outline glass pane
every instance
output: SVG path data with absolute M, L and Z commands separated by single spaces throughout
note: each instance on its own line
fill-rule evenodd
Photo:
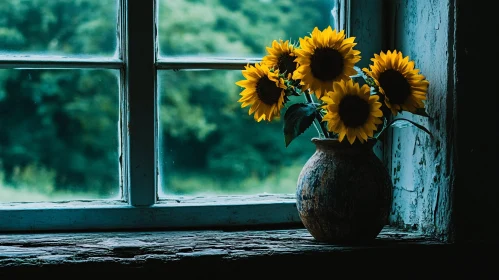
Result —
M 115 198 L 120 196 L 119 175 L 118 123 L 119 115 L 119 87 L 117 70 L 0 70 L 0 202 L 31 201 L 47 201 L 81 199 Z
M 160 128 L 160 189 L 164 194 L 173 195 L 242 194 L 260 194 L 264 193 L 283 194 L 293 194 L 296 190 L 296 181 L 303 165 L 316 149 L 310 139 L 317 136 L 317 131 L 312 127 L 297 138 L 286 148 L 282 129 L 283 125 L 282 120 L 256 122 L 252 115 L 248 115 L 248 107 L 242 109 L 238 101 L 240 89 L 235 82 L 244 78 L 239 70 L 185 71 L 174 71 L 164 70 L 159 73 L 158 85 L 160 96 L 159 110 Z
M 297 41 L 301 37 L 308 35 L 316 25 L 321 30 L 329 25 L 334 26 L 334 20 L 332 15 L 337 13 L 334 4 L 337 0 L 178 0 L 174 1 L 164 0 L 159 0 L 158 17 L 158 37 L 161 55 L 166 56 L 191 55 L 218 56 L 258 57 L 263 56 L 266 50 L 264 46 L 270 46 L 274 39 L 279 39 Z
M 117 0 L 80 0 L 76 1 L 70 0 L 0 0 L 0 53 L 50 55 L 100 55 L 113 56 L 117 48 Z

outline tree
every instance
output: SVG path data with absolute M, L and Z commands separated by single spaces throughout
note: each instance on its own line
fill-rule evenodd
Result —
M 119 94 L 116 72 L 106 70 L 41 70 L 4 70 L 0 72 L 0 112 L 2 116 L 0 123 L 0 159 L 7 184 L 20 187 L 44 175 L 43 170 L 53 170 L 56 174 L 53 179 L 53 189 L 74 192 L 97 193 L 102 196 L 115 196 L 119 191 L 118 168 L 118 137 L 117 133 Z M 97 1 L 12 1 L 0 2 L 0 16 L 2 23 L 0 30 L 0 50 L 9 53 L 55 55 L 113 55 L 116 48 L 116 8 Z
M 113 197 L 119 190 L 118 132 L 119 110 L 118 72 L 109 70 L 12 70 L 0 70 L 0 174 L 5 184 L 19 187 L 30 182 L 46 179 L 52 186 L 49 190 L 77 193 L 82 191 L 84 197 Z M 315 131 L 285 149 L 281 122 L 257 123 L 237 103 L 240 90 L 234 83 L 242 78 L 241 71 L 173 71 L 161 70 L 159 76 L 160 113 L 163 174 L 165 181 L 172 188 L 172 173 L 198 176 L 201 183 L 207 177 L 222 177 L 229 181 L 251 178 L 263 179 L 309 157 L 313 151 L 309 141 Z M 249 56 L 256 57 L 265 55 L 265 48 L 275 39 L 290 39 L 296 41 L 310 32 L 314 26 L 325 28 L 330 21 L 323 11 L 329 9 L 329 1 L 239 0 L 179 0 L 159 2 L 159 42 L 161 55 Z M 0 2 L 0 52 L 7 53 L 77 56 L 113 56 L 117 50 L 116 21 L 118 11 L 114 1 L 68 0 L 52 1 L 38 0 L 24 1 L 8 0 Z M 181 189 L 188 193 L 194 190 Z

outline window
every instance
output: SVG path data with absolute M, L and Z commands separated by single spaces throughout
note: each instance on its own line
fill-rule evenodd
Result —
M 272 40 L 278 38 L 297 40 L 316 26 L 348 30 L 349 1 L 338 0 L 291 1 L 255 0 L 110 1 L 88 0 L 78 1 L 6 0 L 0 6 L 0 130 L 0 231 L 211 227 L 301 223 L 295 209 L 294 191 L 299 170 L 314 150 L 308 143 L 313 134 L 302 136 L 286 150 L 279 123 L 258 126 L 241 110 L 236 102 L 239 90 L 235 85 L 245 64 L 259 61 Z M 256 130 L 266 137 L 253 137 Z M 371 41 L 368 47 L 379 50 Z

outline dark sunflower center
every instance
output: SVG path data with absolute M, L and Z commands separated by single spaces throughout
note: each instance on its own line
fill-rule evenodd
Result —
M 270 80 L 265 76 L 260 79 L 257 84 L 256 89 L 258 97 L 262 102 L 268 105 L 272 105 L 277 103 L 281 95 L 282 89 L 278 87 L 277 87 L 275 82 Z
M 340 118 L 346 126 L 352 128 L 360 126 L 365 124 L 369 116 L 370 112 L 370 107 L 368 103 L 364 100 L 358 96 L 354 95 L 348 95 L 343 97 L 339 105 L 339 114 Z
M 322 81 L 329 81 L 333 80 L 341 74 L 343 70 L 344 66 L 344 61 L 342 56 L 337 50 L 329 48 L 318 48 L 311 57 L 310 68 L 311 66 L 311 71 L 314 77 Z
M 411 93 L 411 86 L 405 78 L 401 73 L 393 69 L 389 69 L 384 72 L 380 75 L 379 82 L 389 100 L 390 103 L 395 104 L 403 104 L 410 95 Z
M 296 64 L 294 61 L 295 57 L 290 55 L 286 53 L 281 55 L 278 60 L 278 68 L 280 73 L 293 73 L 296 69 Z

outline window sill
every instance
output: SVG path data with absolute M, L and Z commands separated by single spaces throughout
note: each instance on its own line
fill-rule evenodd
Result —
M 307 266 L 314 267 L 326 260 L 339 272 L 353 263 L 360 265 L 368 264 L 386 266 L 401 265 L 415 265 L 423 259 L 426 267 L 438 264 L 441 269 L 446 262 L 464 255 L 452 245 L 412 232 L 396 230 L 387 226 L 373 243 L 353 246 L 332 245 L 316 242 L 304 228 L 291 229 L 228 231 L 217 230 L 189 231 L 102 232 L 17 234 L 0 234 L 0 276 L 7 274 L 22 276 L 73 272 L 94 274 L 95 270 L 111 272 L 129 276 L 134 273 L 147 274 L 161 271 L 190 273 L 201 265 L 204 272 L 222 271 L 226 272 L 243 270 L 250 274 L 265 270 L 280 271 L 279 276 L 285 270 L 292 274 L 295 269 L 307 269 Z M 473 260 L 480 260 L 480 254 L 473 254 Z M 248 271 L 248 267 L 258 267 L 258 271 Z M 280 268 L 279 264 L 286 265 Z
M 175 230 L 193 228 L 212 228 L 246 226 L 279 225 L 281 228 L 302 225 L 296 209 L 295 195 L 285 195 L 263 194 L 256 195 L 199 196 L 192 197 L 186 196 L 175 196 L 168 198 L 161 198 L 154 206 L 140 207 L 130 206 L 127 202 L 119 200 L 93 200 L 46 202 L 32 202 L 0 203 L 0 233 L 58 231 L 92 231 L 115 230 L 123 231 L 128 230 L 139 230 L 160 229 Z

